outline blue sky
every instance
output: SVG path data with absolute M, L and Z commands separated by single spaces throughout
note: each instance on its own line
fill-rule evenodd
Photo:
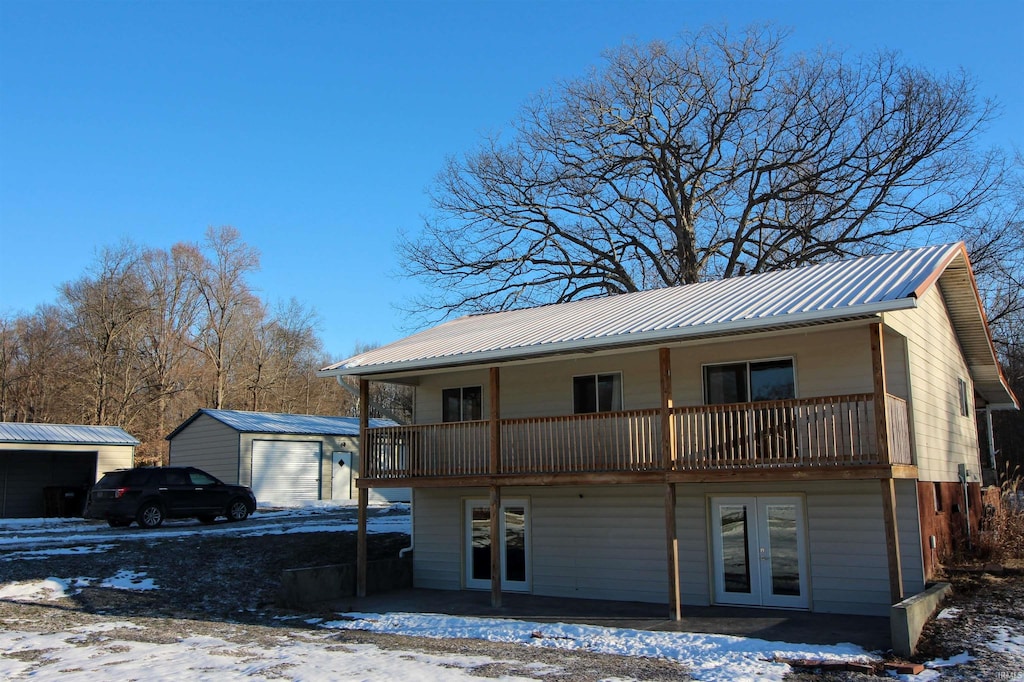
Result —
M 881 47 L 900 49 L 911 62 L 939 71 L 964 67 L 978 78 L 980 94 L 1000 100 L 1004 113 L 987 135 L 988 143 L 1024 150 L 1024 2 L 771 1 L 751 2 L 240 2 L 71 2 L 0 0 L 0 313 L 16 314 L 56 300 L 59 284 L 82 275 L 101 247 L 126 239 L 162 248 L 179 241 L 200 241 L 208 225 L 234 225 L 262 254 L 262 269 L 252 281 L 270 303 L 295 298 L 318 311 L 325 348 L 335 360 L 348 356 L 357 342 L 390 342 L 407 332 L 405 317 L 394 306 L 419 292 L 418 283 L 396 278 L 398 230 L 417 231 L 428 208 L 425 190 L 448 156 L 470 150 L 483 133 L 505 127 L 529 95 L 599 64 L 601 51 L 630 40 L 670 39 L 682 30 L 725 22 L 734 29 L 766 19 L 792 29 L 791 49 L 808 49 L 826 43 L 860 52 Z

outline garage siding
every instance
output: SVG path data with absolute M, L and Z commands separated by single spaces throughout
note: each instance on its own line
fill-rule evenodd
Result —
M 239 435 L 237 431 L 205 414 L 201 414 L 190 424 L 171 439 L 169 447 L 169 463 L 174 466 L 193 466 L 201 469 L 228 483 L 245 485 L 249 482 L 245 479 L 240 479 L 238 450 L 239 446 Z

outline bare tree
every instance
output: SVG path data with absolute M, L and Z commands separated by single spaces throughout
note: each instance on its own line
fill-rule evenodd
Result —
M 200 294 L 201 310 L 195 336 L 196 347 L 209 359 L 214 377 L 212 400 L 214 408 L 221 409 L 225 405 L 228 375 L 234 362 L 241 351 L 245 332 L 241 322 L 259 303 L 246 282 L 247 275 L 259 269 L 259 252 L 245 243 L 237 229 L 228 226 L 217 228 L 209 227 L 206 233 L 205 245 L 210 255 L 197 257 L 192 264 L 192 276 Z
M 441 293 L 414 303 L 443 316 L 458 311 L 494 310 L 679 284 L 791 266 L 897 246 L 922 229 L 964 228 L 995 192 L 1002 179 L 1002 155 L 976 150 L 976 136 L 994 114 L 993 104 L 978 101 L 972 79 L 963 73 L 937 75 L 908 64 L 895 52 L 853 56 L 827 49 L 805 55 L 785 52 L 784 34 L 770 27 L 752 28 L 735 38 L 723 30 L 707 29 L 674 42 L 626 46 L 607 53 L 602 68 L 529 100 L 507 136 L 489 136 L 475 152 L 448 161 L 431 191 L 433 211 L 419 236 L 405 237 L 400 247 L 404 272 L 421 278 Z

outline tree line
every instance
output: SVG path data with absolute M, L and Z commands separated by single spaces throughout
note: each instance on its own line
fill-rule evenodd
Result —
M 147 463 L 166 461 L 167 444 L 163 437 L 200 407 L 311 414 L 342 415 L 356 413 L 355 398 L 337 383 L 316 377 L 315 371 L 329 363 L 317 333 L 315 312 L 295 299 L 273 306 L 255 294 L 248 278 L 261 267 L 258 250 L 244 242 L 237 228 L 209 228 L 202 243 L 180 242 L 167 250 L 124 243 L 103 248 L 84 276 L 61 285 L 56 303 L 40 305 L 32 313 L 0 316 L 0 421 L 110 425 L 120 426 L 141 440 L 136 460 Z

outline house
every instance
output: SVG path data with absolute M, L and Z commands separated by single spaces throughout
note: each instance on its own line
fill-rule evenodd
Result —
M 0 518 L 27 518 L 47 516 L 80 516 L 87 491 L 106 470 L 132 467 L 138 440 L 119 427 L 76 425 L 0 422 Z
M 209 409 L 199 409 L 166 437 L 169 442 L 169 464 L 176 466 L 196 466 L 226 482 L 251 487 L 260 505 L 273 503 L 287 505 L 309 501 L 356 499 L 354 484 L 359 460 L 359 422 L 356 418 Z M 373 498 L 380 501 L 409 500 L 409 489 L 390 488 L 376 493 Z M 373 427 L 396 426 L 394 421 L 373 419 L 368 424 Z
M 922 590 L 948 540 L 977 528 L 981 463 L 975 410 L 1019 409 L 998 364 L 965 246 L 952 244 L 677 287 L 456 319 L 320 370 L 323 376 L 356 376 L 365 395 L 371 382 L 401 382 L 415 387 L 415 424 L 378 428 L 363 420 L 364 456 L 358 484 L 362 509 L 366 491 L 399 486 L 413 489 L 414 584 L 423 588 L 489 590 L 496 606 L 503 592 L 666 603 L 675 619 L 684 605 L 732 604 L 886 616 L 891 605 Z M 357 561 L 365 577 L 365 551 Z

